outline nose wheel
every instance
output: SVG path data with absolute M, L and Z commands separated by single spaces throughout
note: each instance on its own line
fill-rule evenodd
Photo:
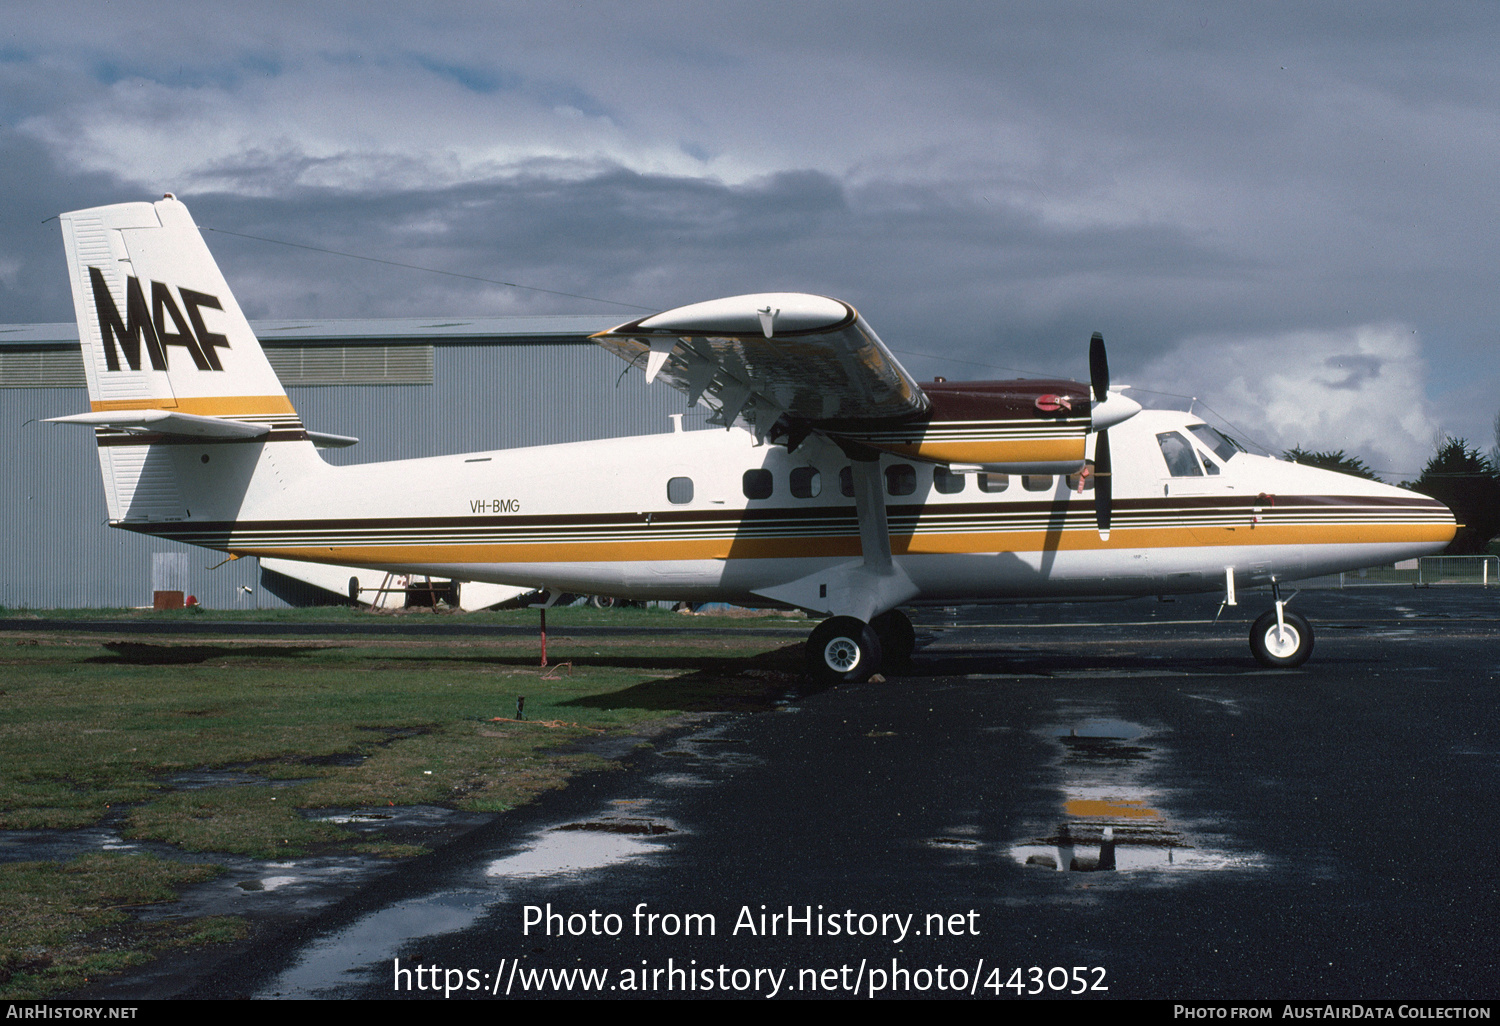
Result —
M 1282 609 L 1278 622 L 1278 611 L 1273 609 L 1261 615 L 1255 622 L 1250 633 L 1250 645 L 1256 661 L 1269 668 L 1294 668 L 1305 662 L 1311 654 L 1314 642 L 1313 631 L 1308 621 L 1299 615 Z

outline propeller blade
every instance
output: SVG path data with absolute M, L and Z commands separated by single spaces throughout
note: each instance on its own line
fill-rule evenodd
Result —
M 1101 540 L 1108 540 L 1110 531 L 1112 499 L 1112 471 L 1109 441 L 1107 431 L 1099 431 L 1096 438 L 1094 473 L 1094 493 L 1096 522 Z
M 1091 382 L 1095 401 L 1102 402 L 1108 397 L 1109 383 L 1108 363 L 1102 333 L 1094 332 L 1091 337 L 1089 353 L 1089 363 Z

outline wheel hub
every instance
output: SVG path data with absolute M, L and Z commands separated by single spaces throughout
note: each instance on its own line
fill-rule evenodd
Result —
M 1278 658 L 1287 658 L 1297 651 L 1300 643 L 1300 638 L 1296 629 L 1291 624 L 1278 627 L 1272 627 L 1265 635 L 1266 648 L 1270 653 Z
M 851 639 L 841 637 L 831 640 L 824 648 L 824 659 L 827 666 L 831 669 L 841 674 L 850 672 L 856 667 L 860 659 L 860 650 L 858 644 Z

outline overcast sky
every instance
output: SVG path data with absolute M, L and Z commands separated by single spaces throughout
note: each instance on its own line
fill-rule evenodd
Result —
M 611 3 L 70 3 L 7 4 L 0 19 L 0 323 L 71 320 L 56 212 L 175 192 L 194 213 L 241 303 L 252 318 L 618 311 L 620 318 L 718 296 L 772 290 L 820 292 L 852 302 L 918 377 L 1085 376 L 1088 333 L 1106 334 L 1116 382 L 1200 398 L 1250 438 L 1274 447 L 1346 448 L 1395 480 L 1416 474 L 1441 430 L 1490 448 L 1500 397 L 1500 365 L 1494 351 L 1500 242 L 1500 5 L 1416 3 Z M 223 234 L 255 235 L 611 300 L 616 306 L 403 270 Z

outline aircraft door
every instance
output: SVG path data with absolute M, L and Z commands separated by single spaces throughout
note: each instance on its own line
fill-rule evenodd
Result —
M 1155 435 L 1161 458 L 1158 470 L 1162 497 L 1207 495 L 1214 490 L 1214 481 L 1220 474 L 1220 468 L 1211 460 L 1205 460 L 1184 434 L 1178 431 L 1166 431 Z M 1205 462 L 1211 464 L 1211 469 L 1205 470 Z

